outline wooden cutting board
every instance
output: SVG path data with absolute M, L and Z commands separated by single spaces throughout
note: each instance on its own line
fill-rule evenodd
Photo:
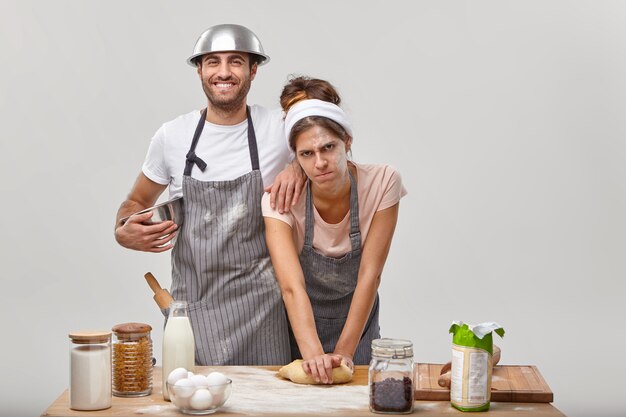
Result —
M 527 402 L 548 403 L 553 401 L 553 393 L 538 370 L 536 366 L 503 365 L 494 366 L 492 382 L 491 402 Z M 448 388 L 443 388 L 438 385 L 438 380 L 443 364 L 416 364 L 416 387 L 415 400 L 450 401 L 450 392 Z

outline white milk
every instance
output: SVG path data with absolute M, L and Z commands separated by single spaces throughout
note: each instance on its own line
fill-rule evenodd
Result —
M 163 373 L 163 395 L 164 399 L 169 401 L 169 395 L 166 384 L 167 378 L 170 372 L 175 369 L 181 367 L 193 372 L 195 364 L 195 343 L 192 328 L 188 317 L 184 316 L 180 316 L 174 317 L 170 316 L 165 327 L 163 338 L 163 365 L 162 369 Z
M 97 410 L 111 407 L 111 351 L 109 346 L 103 345 L 79 345 L 71 348 L 70 359 L 70 388 L 69 392 L 70 402 L 70 408 L 77 410 Z

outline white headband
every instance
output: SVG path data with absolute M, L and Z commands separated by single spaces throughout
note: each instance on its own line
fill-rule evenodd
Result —
M 287 138 L 289 138 L 292 128 L 299 120 L 311 116 L 320 116 L 325 117 L 334 121 L 341 125 L 351 137 L 352 135 L 352 130 L 348 119 L 344 111 L 338 106 L 332 103 L 326 101 L 315 99 L 308 99 L 298 102 L 289 109 L 285 119 L 285 133 Z

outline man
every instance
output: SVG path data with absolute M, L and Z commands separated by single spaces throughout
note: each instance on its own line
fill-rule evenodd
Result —
M 273 365 L 286 363 L 290 359 L 286 318 L 280 292 L 275 279 L 266 247 L 260 202 L 265 187 L 274 182 L 272 193 L 278 206 L 298 198 L 304 178 L 299 170 L 289 165 L 289 152 L 283 129 L 282 113 L 246 104 L 248 91 L 260 65 L 269 61 L 256 35 L 240 25 L 218 25 L 210 28 L 201 35 L 188 62 L 196 68 L 208 100 L 206 109 L 193 111 L 164 124 L 153 137 L 142 169 L 128 197 L 118 210 L 115 234 L 117 242 L 128 248 L 150 252 L 161 252 L 172 249 L 172 297 L 188 301 L 190 317 L 196 342 L 196 364 L 201 365 Z M 150 225 L 143 224 L 151 218 L 151 213 L 132 216 L 125 223 L 120 220 L 153 204 L 168 185 L 170 198 L 183 195 L 184 219 L 180 229 L 171 221 Z M 177 235 L 176 245 L 171 244 Z

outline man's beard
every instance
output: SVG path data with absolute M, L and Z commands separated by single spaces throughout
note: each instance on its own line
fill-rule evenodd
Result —
M 222 98 L 212 92 L 210 88 L 204 80 L 202 82 L 202 86 L 206 96 L 214 109 L 226 113 L 231 113 L 241 108 L 245 102 L 246 98 L 251 86 L 251 78 L 245 78 L 239 85 L 240 87 L 235 96 L 231 98 Z M 228 79 L 223 81 L 228 82 Z

